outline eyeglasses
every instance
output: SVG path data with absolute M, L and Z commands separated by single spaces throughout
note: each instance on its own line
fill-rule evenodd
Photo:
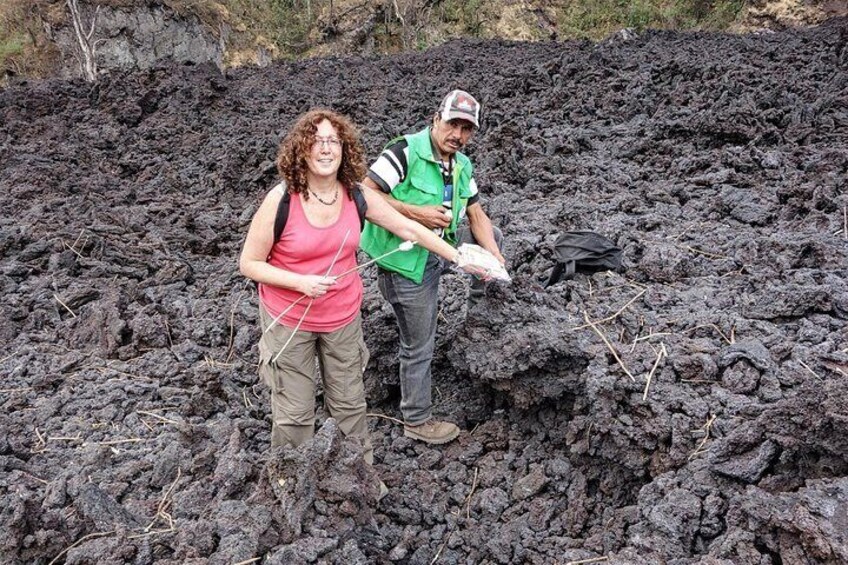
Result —
M 313 148 L 322 148 L 327 146 L 331 149 L 339 149 L 341 146 L 341 142 L 339 139 L 332 137 L 318 137 L 316 136 L 313 143 Z

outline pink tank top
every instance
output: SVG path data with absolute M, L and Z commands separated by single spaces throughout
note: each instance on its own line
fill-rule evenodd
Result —
M 336 222 L 326 227 L 316 227 L 310 224 L 305 214 L 300 196 L 294 193 L 291 197 L 289 213 L 283 233 L 271 250 L 268 261 L 273 266 L 300 274 L 325 275 L 338 251 L 338 257 L 328 276 L 338 275 L 356 266 L 356 253 L 360 240 L 360 221 L 355 202 L 344 192 L 341 196 L 343 201 L 340 216 Z M 352 272 L 339 280 L 325 295 L 314 299 L 304 298 L 287 312 L 279 321 L 284 327 L 295 328 L 311 300 L 312 304 L 299 330 L 315 332 L 330 332 L 340 329 L 355 319 L 360 309 L 363 293 L 363 285 L 358 272 Z M 259 298 L 270 315 L 275 318 L 303 294 L 297 291 L 264 284 L 259 284 Z M 344 247 L 339 250 L 344 239 Z

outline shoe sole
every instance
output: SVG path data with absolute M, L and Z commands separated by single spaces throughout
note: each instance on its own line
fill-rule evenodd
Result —
M 404 436 L 408 438 L 424 442 L 429 444 L 436 445 L 442 445 L 450 442 L 456 439 L 459 434 L 459 430 L 456 430 L 456 432 L 446 437 L 437 439 L 425 437 L 405 429 L 404 432 Z

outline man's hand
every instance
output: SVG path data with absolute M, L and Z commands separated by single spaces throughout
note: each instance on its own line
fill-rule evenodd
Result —
M 299 290 L 309 297 L 314 298 L 322 296 L 326 294 L 331 286 L 336 285 L 336 279 L 333 277 L 325 277 L 317 275 L 303 275 L 300 284 Z
M 428 206 L 419 206 L 406 204 L 408 211 L 407 216 L 419 223 L 430 229 L 437 228 L 444 228 L 449 226 L 452 218 L 449 210 L 442 205 Z

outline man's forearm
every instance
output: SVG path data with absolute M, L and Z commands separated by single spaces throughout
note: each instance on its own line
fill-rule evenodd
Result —
M 480 246 L 497 256 L 501 255 L 494 237 L 493 228 L 491 221 L 486 215 L 480 214 L 475 221 L 470 223 L 470 228 L 474 238 Z
M 477 244 L 488 251 L 503 264 L 505 264 L 505 259 L 501 253 L 495 236 L 493 224 L 488 216 L 478 204 L 474 204 L 468 208 L 468 219 L 471 232 Z

